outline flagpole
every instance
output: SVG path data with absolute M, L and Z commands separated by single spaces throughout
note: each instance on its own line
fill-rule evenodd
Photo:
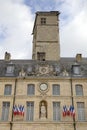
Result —
M 12 130 L 12 126 L 13 118 L 13 109 L 15 102 L 16 90 L 17 83 L 17 79 L 16 77 L 15 82 L 14 93 L 13 97 L 13 101 L 12 114 L 10 124 L 10 130 Z
M 72 73 L 71 76 L 70 80 L 71 86 L 71 93 L 72 105 L 74 108 L 74 100 L 73 95 L 73 91 L 72 78 Z M 73 122 L 74 130 L 76 130 L 76 124 L 75 117 L 73 117 Z

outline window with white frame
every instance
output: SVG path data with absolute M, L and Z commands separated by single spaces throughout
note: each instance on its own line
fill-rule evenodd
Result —
M 60 95 L 60 85 L 58 84 L 53 84 L 52 87 L 52 94 L 55 95 Z
M 8 84 L 6 84 L 4 90 L 4 95 L 11 95 L 12 89 L 12 85 Z
M 4 121 L 8 121 L 9 115 L 10 102 L 3 102 L 2 105 L 2 116 L 1 120 Z
M 78 85 L 75 86 L 76 91 L 76 95 L 79 96 L 83 96 L 83 86 L 78 84 Z
M 34 95 L 35 93 L 35 85 L 33 84 L 28 84 L 27 87 L 27 95 Z
M 60 121 L 60 117 L 61 119 L 60 114 L 60 102 L 53 102 L 53 120 L 56 121 Z
M 77 102 L 77 106 L 78 116 L 78 120 L 80 121 L 84 121 L 85 119 L 85 107 L 84 102 Z
M 27 107 L 26 116 L 26 120 L 29 121 L 33 121 L 34 117 L 34 102 L 27 102 Z

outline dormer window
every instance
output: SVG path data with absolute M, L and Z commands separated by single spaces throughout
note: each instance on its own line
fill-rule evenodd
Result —
M 33 69 L 33 67 L 32 66 L 28 66 L 27 70 L 27 74 L 28 76 L 32 75 Z
M 14 73 L 14 66 L 9 65 L 8 67 L 7 65 L 6 72 L 7 77 L 8 76 L 12 76 Z
M 73 65 L 72 68 L 73 74 L 78 75 L 80 75 L 80 65 L 76 64 L 78 65 Z
M 37 60 L 44 61 L 45 61 L 45 52 L 38 52 L 37 55 Z
M 46 18 L 41 18 L 41 24 L 44 25 L 46 24 Z

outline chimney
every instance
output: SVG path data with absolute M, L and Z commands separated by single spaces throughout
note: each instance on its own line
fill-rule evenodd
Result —
M 82 54 L 76 54 L 76 62 L 78 62 L 82 61 Z
M 6 61 L 10 61 L 11 57 L 11 54 L 7 52 L 5 52 L 5 55 L 4 60 Z

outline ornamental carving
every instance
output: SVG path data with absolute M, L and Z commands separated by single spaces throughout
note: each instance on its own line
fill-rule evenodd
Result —
M 46 64 L 44 65 L 43 63 L 42 65 L 38 65 L 37 75 L 39 76 L 40 75 L 48 75 L 53 74 L 53 66 Z

